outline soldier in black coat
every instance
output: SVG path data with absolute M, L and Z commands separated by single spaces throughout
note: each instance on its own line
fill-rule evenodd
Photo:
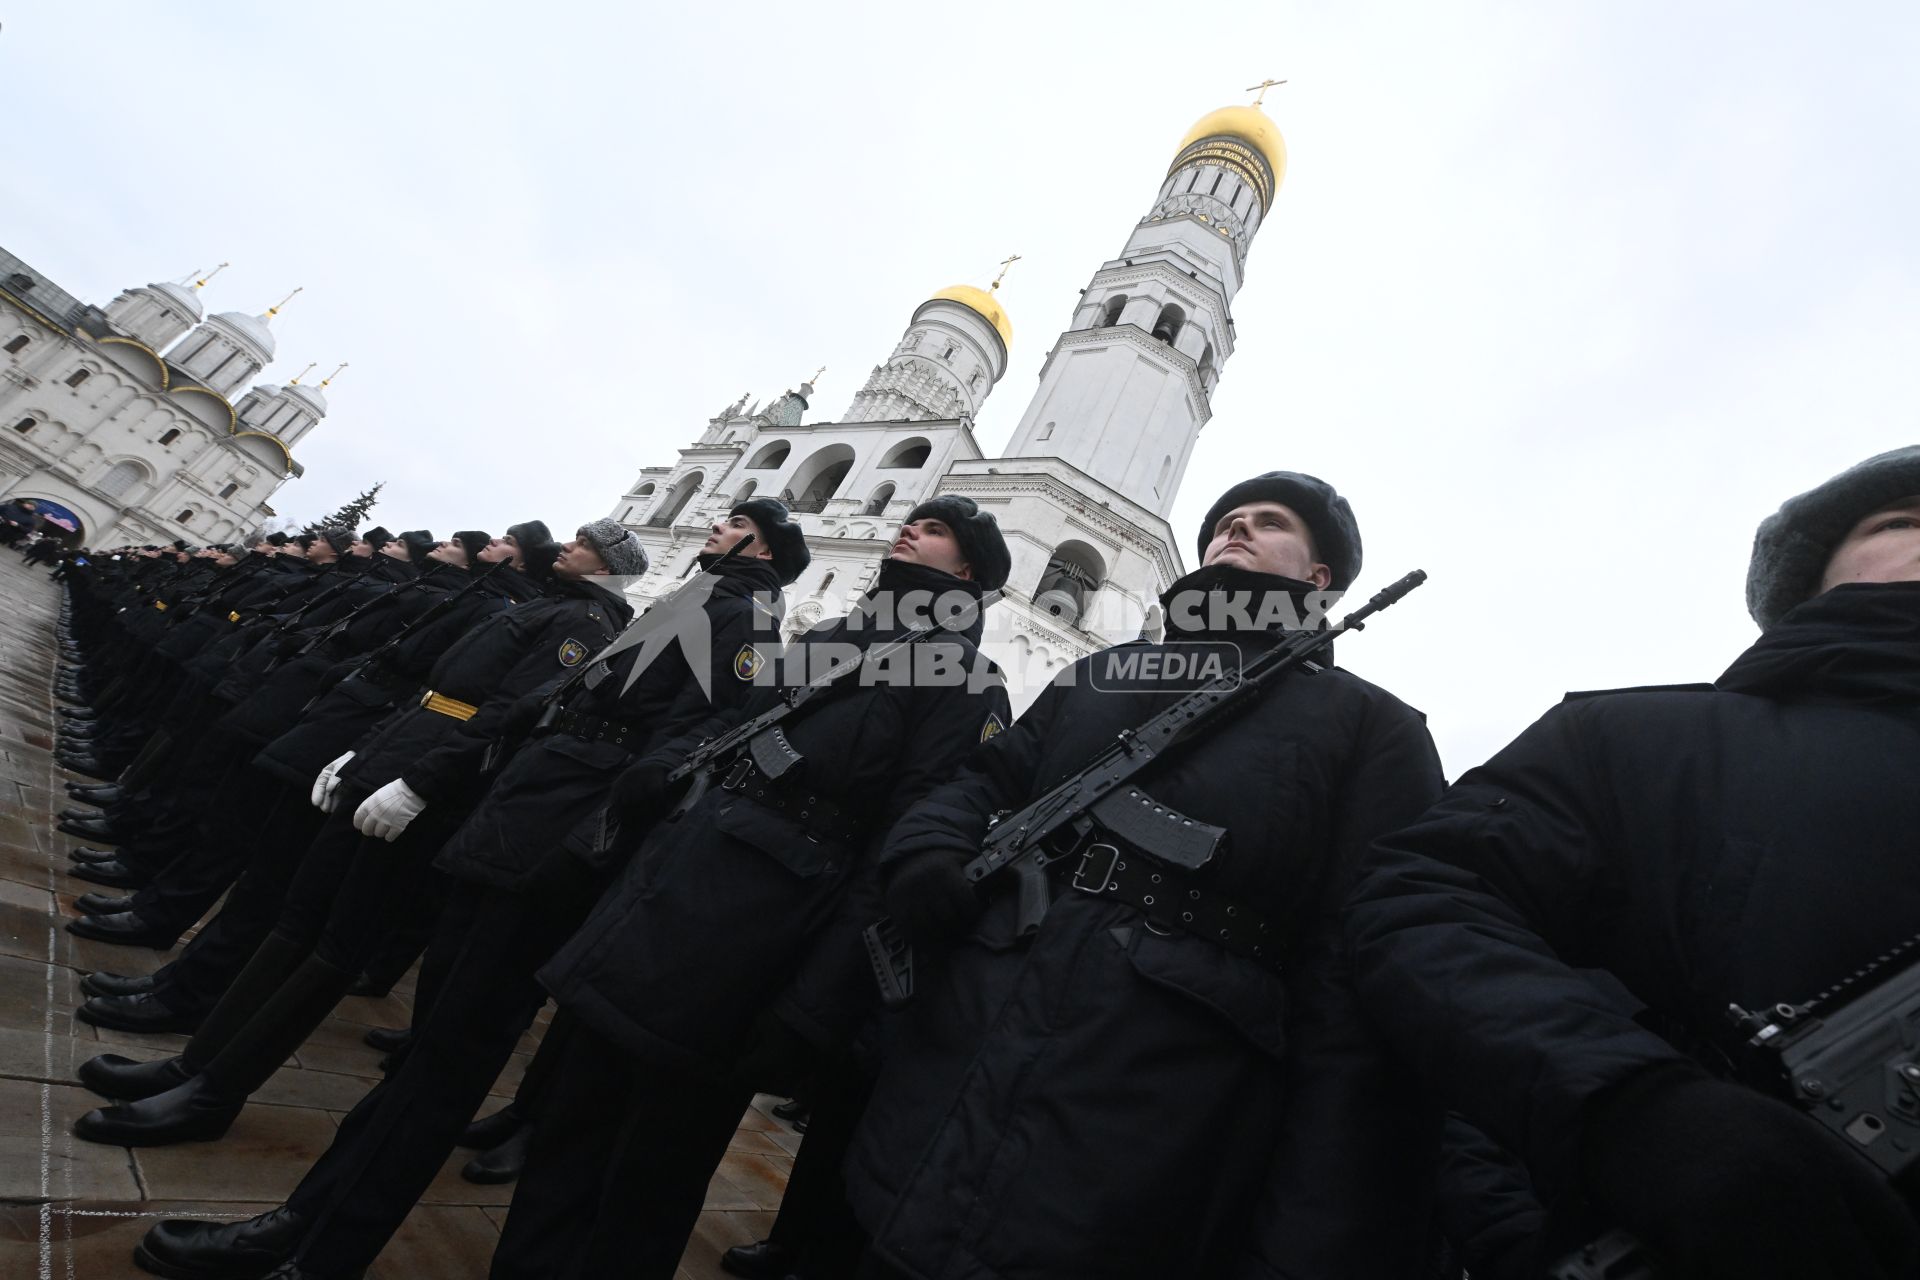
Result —
M 746 701 L 756 666 L 779 658 L 780 592 L 808 563 L 804 536 L 781 503 L 763 498 L 744 503 L 714 527 L 698 559 L 705 575 L 643 617 L 612 655 L 597 656 L 573 678 L 524 698 L 502 726 L 517 749 L 484 800 L 443 848 L 436 863 L 455 883 L 416 987 L 412 1039 L 396 1070 L 344 1120 L 335 1141 L 281 1209 L 241 1224 L 165 1222 L 150 1231 L 141 1249 L 169 1266 L 202 1269 L 300 1242 L 296 1264 L 305 1275 L 350 1276 L 372 1263 L 439 1171 L 545 998 L 534 973 L 582 922 L 613 871 L 607 843 L 564 838 L 605 804 L 613 778 L 637 756 Z M 732 558 L 726 556 L 747 535 L 754 539 Z
M 540 974 L 564 1012 L 577 1020 L 541 1111 L 492 1273 L 496 1277 L 602 1275 L 672 1277 L 694 1224 L 708 1183 L 754 1090 L 761 1050 L 794 1038 L 773 1009 L 794 970 L 840 920 L 839 906 L 882 832 L 913 801 L 949 774 L 1010 713 L 1000 675 L 977 649 L 982 591 L 1004 583 L 1009 559 L 997 526 L 968 499 L 944 496 L 911 512 L 870 593 L 848 618 L 822 624 L 789 645 L 775 680 L 758 687 L 743 712 L 752 717 L 781 703 L 783 688 L 874 652 L 921 622 L 937 600 L 966 604 L 952 630 L 938 630 L 885 666 L 872 665 L 776 726 L 799 762 L 776 782 L 745 756 L 715 767 L 711 789 L 676 818 L 659 824 L 581 929 Z M 660 800 L 665 769 L 727 720 L 722 717 L 639 764 L 626 796 L 630 818 Z
M 455 562 L 465 548 L 440 544 L 420 559 L 420 574 L 327 628 L 221 720 L 219 725 L 256 749 L 244 785 L 219 812 L 218 834 L 208 836 L 210 861 L 236 852 L 246 867 L 218 915 L 189 942 L 180 957 L 145 979 L 95 973 L 82 982 L 92 997 L 76 1012 L 83 1020 L 111 1028 L 141 1031 L 191 1031 L 216 1003 L 272 928 L 295 870 L 325 817 L 310 801 L 314 775 L 417 690 L 438 658 L 482 618 L 540 595 L 546 565 L 555 553 L 544 523 L 530 520 L 475 553 L 472 568 Z M 405 571 L 414 567 L 404 549 L 394 563 Z M 166 892 L 174 867 L 168 867 L 156 892 Z
M 315 802 L 333 815 L 304 854 L 275 926 L 179 1058 L 141 1064 L 108 1054 L 82 1065 L 80 1079 L 99 1093 L 136 1101 L 87 1113 L 76 1122 L 75 1133 L 89 1140 L 141 1146 L 217 1138 L 229 1127 L 249 1097 L 324 1018 L 359 975 L 362 965 L 427 883 L 431 857 L 484 790 L 485 778 L 455 762 L 479 763 L 463 724 L 497 722 L 514 700 L 582 663 L 632 616 L 626 601 L 598 585 L 616 564 L 626 575 L 644 571 L 645 555 L 627 530 L 623 542 L 598 546 L 585 537 L 588 527 L 555 558 L 553 587 L 545 597 L 494 615 L 451 647 L 435 664 L 420 702 L 387 718 L 316 781 Z M 373 821 L 383 796 L 389 807 Z
M 1563 1229 L 1541 1244 L 1533 1275 L 1563 1247 L 1621 1225 L 1648 1244 L 1674 1276 L 1869 1279 L 1920 1274 L 1920 1225 L 1871 1163 L 1790 1106 L 1702 1069 L 1733 1035 L 1724 1011 L 1804 1001 L 1915 932 L 1920 916 L 1920 790 L 1913 781 L 1920 739 L 1920 445 L 1876 457 L 1784 505 L 1756 537 L 1747 601 L 1764 634 L 1712 684 L 1573 695 L 1459 783 L 1418 822 L 1380 842 L 1349 911 L 1356 970 L 1369 1013 L 1433 1088 L 1525 1161 Z M 1649 1011 L 1636 1020 L 1575 966 L 1608 971 Z
M 873 1238 L 872 1274 L 948 1280 L 1043 1276 L 1404 1278 L 1424 1249 L 1438 1116 L 1397 1084 L 1395 1067 L 1356 1011 L 1336 914 L 1370 840 L 1420 812 L 1441 790 L 1439 763 L 1421 715 L 1381 689 L 1331 664 L 1289 672 L 1243 713 L 1169 753 L 1138 780 L 1155 801 L 1230 832 L 1224 851 L 1196 873 L 1116 855 L 1091 836 L 1080 858 L 1057 862 L 1051 903 L 1035 936 L 1017 937 L 1014 894 L 980 895 L 963 874 L 997 811 L 1022 807 L 1199 682 L 1150 674 L 1278 643 L 1285 628 L 1314 624 L 1330 589 L 1343 590 L 1360 568 L 1360 536 L 1346 501 L 1312 476 L 1277 471 L 1233 487 L 1215 504 L 1198 536 L 1203 566 L 1167 590 L 1165 640 L 1121 645 L 1077 662 L 959 776 L 914 807 L 889 833 L 883 857 L 888 909 L 916 945 L 916 995 L 894 1033 L 846 1168 L 853 1206 Z

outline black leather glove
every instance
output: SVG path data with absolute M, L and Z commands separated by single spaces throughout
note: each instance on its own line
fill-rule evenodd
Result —
M 973 854 L 959 850 L 935 850 L 909 857 L 892 868 L 887 877 L 885 896 L 889 916 L 911 941 L 926 943 L 946 942 L 963 932 L 979 915 L 984 904 L 962 870 Z
M 547 695 L 543 692 L 537 692 L 517 698 L 509 707 L 499 726 L 501 735 L 504 739 L 513 740 L 523 739 L 531 732 L 545 709 Z
M 1600 1095 L 1584 1126 L 1582 1161 L 1589 1191 L 1600 1208 L 1641 1239 L 1676 1274 L 1707 1280 L 1779 1276 L 1805 1280 L 1905 1280 L 1920 1273 L 1920 1223 L 1871 1163 L 1792 1108 L 1747 1088 L 1715 1079 L 1688 1064 L 1648 1068 Z
M 673 760 L 649 756 L 632 765 L 615 779 L 608 802 L 623 826 L 638 828 L 664 815 L 687 789 L 691 781 L 691 775 L 674 783 L 668 783 L 668 776 L 676 764 Z

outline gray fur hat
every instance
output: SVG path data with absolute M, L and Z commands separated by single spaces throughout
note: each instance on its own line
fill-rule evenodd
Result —
M 1755 536 L 1746 585 L 1746 600 L 1750 615 L 1763 630 L 1769 629 L 1794 607 L 1815 595 L 1832 553 L 1859 519 L 1890 503 L 1920 493 L 1920 445 L 1910 445 L 1876 455 L 1852 467 L 1811 490 L 1789 500 L 1759 526 Z
M 1308 474 L 1274 470 L 1232 486 L 1213 503 L 1196 537 L 1198 556 L 1203 564 L 1217 524 L 1226 514 L 1243 505 L 1258 501 L 1274 501 L 1291 508 L 1305 520 L 1313 535 L 1316 550 L 1331 572 L 1331 589 L 1343 592 L 1359 574 L 1362 563 L 1362 542 L 1358 525 L 1349 503 L 1326 482 Z
M 602 518 L 579 527 L 575 536 L 591 546 L 606 564 L 610 574 L 617 576 L 636 576 L 646 573 L 649 559 L 636 536 L 612 518 Z

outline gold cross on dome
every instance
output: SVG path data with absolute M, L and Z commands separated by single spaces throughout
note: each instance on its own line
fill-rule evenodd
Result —
M 1022 260 L 1021 255 L 1014 254 L 1000 262 L 1001 270 L 990 286 L 990 291 L 997 290 L 1011 266 L 1015 262 Z
M 1287 80 L 1275 80 L 1269 78 L 1254 86 L 1249 86 L 1245 91 L 1258 93 L 1252 105 L 1257 107 L 1262 105 L 1266 91 L 1270 88 L 1285 84 Z
M 824 373 L 826 366 L 820 366 L 812 377 L 807 380 L 809 385 L 817 385 L 820 376 Z

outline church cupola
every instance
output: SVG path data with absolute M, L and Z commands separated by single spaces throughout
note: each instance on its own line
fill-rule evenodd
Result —
M 107 318 L 120 332 L 158 353 L 178 339 L 204 318 L 204 310 L 197 296 L 198 290 L 228 264 L 223 263 L 203 278 L 197 270 L 178 281 L 154 283 L 125 290 L 106 307 Z
M 315 387 L 300 382 L 317 365 L 311 364 L 283 387 L 267 385 L 253 387 L 237 404 L 236 413 L 242 429 L 273 435 L 290 448 L 325 417 L 328 405 L 323 390 L 348 365 L 344 362 Z
M 975 419 L 987 396 L 1006 371 L 1012 335 L 1011 323 L 996 294 L 1007 267 L 1017 256 L 1003 262 L 1001 275 L 986 289 L 961 284 L 939 290 L 917 308 L 905 333 L 886 363 L 875 368 L 841 420 L 851 422 Z
M 297 290 L 260 316 L 231 311 L 212 316 L 182 338 L 168 356 L 169 361 L 219 394 L 232 397 L 272 360 L 277 345 L 268 323 L 301 289 Z

